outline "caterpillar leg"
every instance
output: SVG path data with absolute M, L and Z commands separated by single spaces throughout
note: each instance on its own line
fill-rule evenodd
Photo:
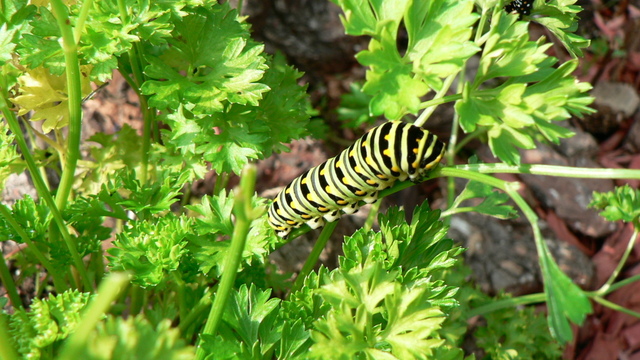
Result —
M 316 229 L 324 225 L 324 221 L 322 217 L 316 217 L 318 218 L 314 218 L 306 222 L 307 225 L 312 229 Z
M 339 210 L 335 210 L 324 214 L 323 217 L 326 221 L 331 222 L 333 222 L 340 218 L 340 212 Z
M 343 213 L 348 214 L 352 214 L 356 212 L 359 208 L 359 202 L 356 201 L 356 202 L 349 203 L 345 205 L 345 206 L 342 210 Z

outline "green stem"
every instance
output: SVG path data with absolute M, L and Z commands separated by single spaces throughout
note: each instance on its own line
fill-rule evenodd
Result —
M 65 157 L 65 163 L 59 187 L 58 188 L 56 198 L 56 204 L 60 210 L 65 208 L 72 188 L 75 177 L 75 172 L 80 155 L 80 147 L 82 116 L 82 99 L 81 76 L 77 49 L 77 45 L 68 15 L 68 10 L 61 0 L 52 0 L 51 2 L 53 13 L 55 17 L 62 36 L 62 46 L 64 55 L 67 86 L 69 121 L 66 152 Z
M 452 167 L 462 170 L 467 170 L 479 173 L 520 173 L 550 176 L 578 178 L 605 179 L 640 179 L 640 170 L 587 168 L 564 166 L 526 164 L 518 165 L 510 165 L 502 163 L 495 163 L 493 164 L 477 164 L 457 165 Z
M 368 231 L 368 230 L 372 229 L 373 223 L 374 223 L 379 212 L 380 207 L 382 202 L 382 199 L 378 199 L 377 201 L 372 204 L 371 205 L 370 210 L 363 226 L 364 230 Z
M 597 296 L 596 295 L 593 299 L 593 300 L 599 303 L 616 311 L 618 311 L 632 316 L 638 318 L 640 318 L 640 313 L 630 310 L 624 307 L 607 300 L 601 297 Z
M 191 308 L 186 317 L 180 319 L 179 327 L 181 334 L 187 336 L 187 331 L 196 321 L 202 314 L 205 310 L 211 306 L 211 295 L 208 293 L 203 296 L 195 307 Z
M 5 288 L 9 297 L 11 304 L 14 309 L 23 309 L 23 305 L 17 290 L 15 283 L 7 265 L 3 256 L 0 260 L 0 279 L 4 288 Z
M 78 359 L 81 351 L 86 345 L 86 343 L 93 334 L 93 331 L 98 322 L 102 319 L 111 306 L 112 303 L 126 287 L 129 277 L 126 273 L 112 273 L 100 284 L 97 297 L 93 298 L 82 315 L 78 327 L 70 336 L 64 344 L 60 354 L 59 359 Z
M 461 94 L 454 94 L 452 95 L 444 96 L 440 98 L 435 98 L 421 103 L 419 107 L 422 109 L 424 109 L 437 106 L 443 104 L 460 100 L 463 98 Z
M 640 280 L 640 274 L 638 274 L 625 279 L 613 284 L 604 291 L 602 292 L 599 290 L 592 292 L 586 293 L 590 296 L 604 296 L 617 290 L 625 286 Z
M 422 127 L 427 120 L 435 110 L 438 104 L 437 103 L 440 99 L 444 99 L 445 96 L 452 84 L 456 77 L 455 73 L 454 75 L 451 75 L 444 80 L 442 87 L 435 95 L 433 99 L 422 104 L 421 108 L 425 109 L 419 116 L 414 123 L 415 127 L 416 126 Z M 427 103 L 431 104 L 427 108 L 423 105 Z
M 536 293 L 522 296 L 514 298 L 503 299 L 491 302 L 473 309 L 469 310 L 466 314 L 466 318 L 471 318 L 475 316 L 488 314 L 489 313 L 503 309 L 508 308 L 539 303 L 546 301 L 546 293 Z
M 39 169 L 22 134 L 22 132 L 14 113 L 10 110 L 6 101 L 6 89 L 3 85 L 2 89 L 3 93 L 0 97 L 0 110 L 8 123 L 11 130 L 15 134 L 15 139 L 21 151 L 26 163 L 39 196 L 44 200 L 52 214 L 54 222 L 57 226 L 74 261 L 75 265 L 81 276 L 87 290 L 91 289 L 91 285 L 88 279 L 87 273 L 83 263 L 72 240 L 56 203 L 40 175 Z M 66 289 L 65 285 L 62 290 Z
M 237 273 L 239 268 L 246 242 L 252 220 L 256 217 L 257 213 L 252 204 L 252 196 L 254 192 L 256 179 L 256 169 L 254 165 L 247 165 L 243 171 L 240 184 L 240 189 L 236 193 L 234 201 L 234 214 L 236 218 L 235 226 L 230 246 L 229 253 L 226 259 L 220 283 L 207 321 L 201 333 L 200 342 L 202 341 L 202 335 L 215 335 L 223 314 L 226 309 L 227 301 L 231 294 Z M 195 360 L 203 360 L 207 355 L 200 343 L 197 349 Z
M 338 221 L 334 221 L 325 225 L 312 250 L 304 264 L 295 281 L 291 289 L 291 293 L 298 291 L 304 283 L 304 281 L 309 274 L 315 267 L 321 254 L 334 230 L 338 223 Z
M 598 295 L 606 294 L 608 290 L 611 286 L 622 270 L 629 256 L 635 245 L 638 234 L 638 230 L 634 230 L 634 231 L 627 245 L 627 247 L 616 268 L 610 276 L 609 278 L 603 286 L 595 292 Z
M 60 293 L 65 291 L 68 288 L 63 280 L 63 276 L 49 261 L 20 225 L 14 218 L 11 213 L 10 209 L 3 204 L 0 204 L 0 214 L 8 223 L 21 239 L 29 248 L 44 267 L 52 276 L 52 277 L 56 291 Z M 5 288 L 6 288 L 13 303 L 17 300 L 20 301 L 15 304 L 21 305 L 20 299 L 16 292 L 15 297 L 11 296 L 11 291 L 16 291 L 15 284 L 13 284 L 13 289 L 11 289 L 12 280 L 10 277 L 7 279 L 2 278 Z

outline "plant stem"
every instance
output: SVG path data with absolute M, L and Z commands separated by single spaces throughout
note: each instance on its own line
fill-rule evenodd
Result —
M 471 318 L 475 316 L 487 314 L 496 311 L 507 308 L 544 302 L 546 299 L 546 293 L 535 293 L 537 294 L 532 294 L 521 296 L 514 298 L 503 299 L 495 301 L 490 302 L 486 304 L 473 309 L 469 310 L 466 314 L 467 319 Z
M 378 199 L 377 201 L 372 204 L 368 215 L 363 226 L 363 229 L 367 231 L 372 229 L 373 223 L 374 223 L 379 212 L 382 201 L 382 199 Z
M 312 250 L 304 264 L 295 281 L 290 292 L 293 293 L 301 289 L 305 279 L 314 268 L 315 267 L 322 252 L 335 228 L 337 225 L 338 221 L 334 221 L 325 225 Z
M 621 258 L 616 268 L 612 273 L 609 278 L 603 286 L 594 293 L 599 296 L 607 293 L 607 292 L 611 286 L 622 270 L 629 256 L 635 245 L 638 234 L 638 230 L 634 230 L 634 231 L 628 243 L 624 253 Z
M 229 250 L 229 254 L 225 260 L 224 269 L 208 319 L 200 335 L 199 344 L 196 353 L 195 360 L 203 360 L 207 354 L 201 344 L 203 335 L 215 335 L 226 307 L 227 301 L 231 293 L 240 264 L 251 222 L 257 214 L 253 207 L 251 199 L 254 192 L 256 179 L 256 169 L 254 165 L 247 165 L 243 171 L 241 178 L 239 191 L 237 191 L 234 200 L 234 214 L 236 218 L 235 226 Z
M 68 288 L 63 280 L 63 275 L 54 267 L 31 239 L 29 236 L 11 214 L 11 211 L 5 205 L 0 203 L 0 214 L 8 223 L 21 239 L 27 245 L 47 271 L 52 275 L 52 277 L 56 291 L 60 293 L 65 291 Z M 8 292 L 13 304 L 18 299 L 18 307 L 22 305 L 16 293 L 14 298 L 10 292 L 15 291 L 15 283 L 12 290 L 11 288 L 12 280 L 10 277 L 7 279 L 2 279 L 4 285 Z
M 23 305 L 12 277 L 8 267 L 5 261 L 4 256 L 0 260 L 0 279 L 4 288 L 7 292 L 11 303 L 14 309 L 23 309 Z
M 640 313 L 630 310 L 624 307 L 607 300 L 599 296 L 594 296 L 593 300 L 599 303 L 616 311 L 622 312 L 637 318 L 640 318 Z
M 15 134 L 15 139 L 21 151 L 26 163 L 39 196 L 44 200 L 52 214 L 54 222 L 57 226 L 74 261 L 76 267 L 82 278 L 84 286 L 87 290 L 91 289 L 91 285 L 88 279 L 87 273 L 83 263 L 77 251 L 75 244 L 71 239 L 67 228 L 60 212 L 54 200 L 40 175 L 39 169 L 35 161 L 25 140 L 20 127 L 14 113 L 8 108 L 6 93 L 6 88 L 3 86 L 1 90 L 4 93 L 0 97 L 0 110 L 8 123 L 11 130 Z M 64 286 L 61 292 L 68 287 Z
M 66 152 L 65 157 L 65 163 L 60 183 L 56 196 L 56 204 L 60 210 L 65 209 L 74 181 L 77 162 L 80 157 L 80 145 L 82 118 L 82 98 L 81 77 L 76 40 L 68 16 L 68 10 L 61 0 L 51 0 L 52 10 L 58 24 L 62 37 L 62 45 L 65 61 L 65 68 L 67 84 L 67 92 L 69 116 L 69 121 Z
M 453 168 L 481 173 L 521 173 L 550 176 L 578 178 L 603 179 L 640 179 L 640 170 L 624 169 L 611 169 L 587 168 L 564 166 L 526 164 L 516 165 L 510 165 L 503 163 L 495 163 L 491 164 L 475 164 L 459 165 L 453 166 Z

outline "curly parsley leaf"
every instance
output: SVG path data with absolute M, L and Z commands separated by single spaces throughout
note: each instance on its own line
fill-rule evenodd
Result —
M 258 105 L 258 101 L 269 88 L 258 81 L 264 76 L 266 58 L 262 56 L 263 46 L 252 41 L 246 26 L 239 21 L 235 10 L 226 3 L 222 5 L 193 8 L 189 15 L 175 21 L 175 26 L 168 41 L 171 46 L 160 56 L 148 54 L 147 59 L 149 63 L 144 72 L 150 78 L 141 87 L 142 94 L 149 95 L 149 104 L 161 110 L 178 108 L 180 104 L 186 106 L 195 114 L 209 114 L 222 111 L 227 103 Z
M 605 193 L 594 192 L 592 200 L 588 207 L 600 210 L 600 215 L 609 221 L 622 221 L 633 224 L 636 230 L 640 229 L 640 192 L 636 189 L 631 188 L 628 184 L 621 187 L 616 187 L 614 191 Z
M 195 348 L 186 344 L 178 329 L 172 328 L 171 323 L 168 319 L 161 320 L 155 325 L 151 324 L 145 317 L 139 315 L 126 318 L 110 316 L 98 324 L 86 345 L 81 348 L 78 358 L 90 360 L 158 360 L 162 359 L 169 360 L 184 360 L 193 359 L 195 355 Z
M 374 1 L 350 0 L 334 0 L 343 10 L 345 14 L 342 19 L 347 33 L 353 35 L 368 35 L 372 37 L 368 49 L 360 52 L 356 57 L 361 64 L 369 67 L 363 92 L 373 97 L 370 104 L 370 114 L 375 115 L 382 115 L 391 120 L 398 119 L 407 114 L 416 114 L 420 108 L 422 98 L 432 88 L 439 90 L 442 83 L 441 78 L 457 73 L 463 65 L 479 49 L 470 40 L 473 24 L 479 16 L 472 13 L 474 5 L 473 1 L 411 2 L 387 0 Z M 401 23 L 405 24 L 409 42 L 406 50 L 398 48 L 398 35 Z
M 90 294 L 73 290 L 43 299 L 34 298 L 29 311 L 19 308 L 15 309 L 16 313 L 10 317 L 10 332 L 17 346 L 18 352 L 25 358 L 40 358 L 58 350 L 60 342 L 68 337 L 78 326 L 81 321 L 82 310 L 88 305 Z
M 463 90 L 462 99 L 457 102 L 455 107 L 461 119 L 460 124 L 465 132 L 473 132 L 479 127 L 487 130 L 490 148 L 495 156 L 510 164 L 519 164 L 520 156 L 517 148 L 529 149 L 535 146 L 534 138 L 540 133 L 548 140 L 557 144 L 561 138 L 572 137 L 573 133 L 553 123 L 564 120 L 573 115 L 579 116 L 594 111 L 587 106 L 594 100 L 585 93 L 590 89 L 590 84 L 577 82 L 571 74 L 577 65 L 575 61 L 566 62 L 557 68 L 552 67 L 557 61 L 544 53 L 551 44 L 543 44 L 543 39 L 534 42 L 529 40 L 527 23 L 516 20 L 516 16 L 509 16 L 496 9 L 494 13 L 489 34 L 480 61 L 479 68 L 473 83 L 467 84 Z M 486 86 L 487 82 L 498 78 L 509 78 L 496 87 Z

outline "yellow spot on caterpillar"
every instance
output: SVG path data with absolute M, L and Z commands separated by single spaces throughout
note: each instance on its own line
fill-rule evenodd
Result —
M 419 164 L 419 162 L 416 162 L 412 163 L 413 168 L 418 168 Z
M 301 184 L 306 184 L 307 182 L 307 178 L 305 177 L 301 182 Z
M 418 143 L 420 143 L 422 140 L 422 138 L 419 138 L 415 141 Z
M 324 168 L 320 171 L 320 175 L 323 176 L 325 175 L 325 169 Z
M 370 185 L 374 185 L 377 183 L 373 180 L 370 179 L 365 182 L 368 182 L 366 183 Z
M 384 139 L 388 141 L 390 138 L 390 134 L 386 134 L 384 137 Z
M 355 148 L 353 151 L 352 149 L 349 153 L 349 157 L 355 157 Z
M 331 186 L 326 186 L 325 189 L 326 192 L 330 194 L 332 193 Z
M 366 141 L 362 141 L 361 145 L 362 147 L 366 147 L 367 146 L 367 142 Z
M 318 210 L 321 212 L 325 212 L 329 210 L 327 207 L 321 207 L 323 206 L 319 207 L 318 206 Z
M 340 168 L 342 164 L 341 160 L 337 160 L 339 161 L 336 161 L 336 168 Z
M 396 166 L 394 166 L 390 169 L 394 172 L 398 172 L 401 170 Z
M 385 149 L 383 152 L 383 154 L 389 157 L 391 156 L 390 153 L 391 153 L 389 149 Z
M 291 188 L 287 188 L 285 191 L 286 194 L 290 194 L 291 192 Z
M 303 214 L 300 216 L 304 219 L 309 219 L 313 216 L 307 214 Z
M 314 201 L 313 198 L 312 194 L 310 193 L 309 192 L 306 196 L 306 198 L 310 201 Z
M 296 207 L 296 205 L 294 201 L 293 200 L 290 204 L 290 207 L 293 209 L 297 208 Z
M 275 212 L 279 215 L 282 215 L 284 213 L 280 210 L 282 209 L 279 209 Z
M 373 165 L 373 161 L 371 157 L 367 157 L 366 159 L 366 163 L 369 165 Z
M 337 204 L 342 205 L 348 204 L 347 203 L 347 201 L 343 200 L 339 200 L 338 199 Z
M 414 154 L 417 154 L 419 150 L 418 148 L 415 148 L 412 150 Z
M 343 177 L 342 179 L 342 183 L 345 184 L 349 185 L 347 184 L 349 184 L 348 179 L 347 177 Z
M 386 176 L 382 174 L 378 174 L 377 177 L 384 180 L 388 178 Z
M 358 165 L 357 164 L 354 168 L 354 169 L 357 173 L 361 174 L 363 173 L 362 168 Z
M 356 195 L 361 196 L 366 194 L 366 192 L 361 190 L 357 190 L 355 193 Z

